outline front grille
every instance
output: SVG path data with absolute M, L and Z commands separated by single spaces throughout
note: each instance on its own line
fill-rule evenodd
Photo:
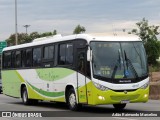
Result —
M 132 92 L 138 90 L 136 89 L 132 89 L 130 90 L 113 90 L 111 91 L 120 92 L 125 92 L 123 91 Z
M 129 95 L 115 96 L 110 96 L 111 99 L 115 101 L 128 100 L 135 100 L 136 99 L 141 95 L 139 94 L 135 95 Z

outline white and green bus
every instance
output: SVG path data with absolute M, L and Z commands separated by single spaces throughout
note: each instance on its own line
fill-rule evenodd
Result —
M 142 41 L 137 37 L 113 36 L 93 36 L 85 34 L 79 34 L 75 35 L 65 36 L 58 35 L 50 37 L 40 38 L 32 41 L 34 42 L 8 47 L 3 49 L 2 60 L 2 80 L 3 94 L 13 97 L 22 98 L 23 104 L 34 104 L 39 100 L 61 102 L 66 102 L 71 110 L 77 110 L 79 106 L 85 104 L 89 105 L 112 104 L 117 109 L 123 109 L 127 103 L 144 102 L 148 102 L 149 90 L 149 79 L 146 55 Z

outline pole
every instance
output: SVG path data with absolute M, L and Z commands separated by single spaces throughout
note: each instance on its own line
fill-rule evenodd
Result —
M 23 25 L 25 26 L 22 26 L 26 28 L 26 35 L 27 33 L 27 28 L 30 27 L 30 25 Z
M 18 37 L 17 30 L 18 32 L 17 25 L 17 0 L 15 0 L 15 34 L 16 46 L 18 43 Z

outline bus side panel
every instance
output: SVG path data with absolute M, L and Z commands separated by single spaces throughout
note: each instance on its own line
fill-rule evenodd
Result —
M 18 75 L 16 70 L 3 70 L 2 73 L 2 84 L 3 88 L 2 86 L 3 90 L 3 94 L 5 94 L 9 96 L 16 97 L 20 97 L 20 92 L 21 80 Z
M 76 72 L 73 70 L 65 68 L 47 68 L 43 69 L 32 69 L 12 70 L 8 70 L 2 71 L 2 82 L 4 94 L 14 97 L 21 97 L 20 92 L 21 94 L 21 84 L 25 84 L 27 88 L 28 94 L 28 98 L 31 99 L 46 100 L 50 101 L 54 101 L 65 102 L 65 89 L 67 84 L 72 85 L 75 89 L 77 86 L 77 80 Z
M 76 82 L 76 72 L 70 69 L 64 68 L 44 68 L 42 69 L 34 69 L 22 70 L 18 70 L 18 73 L 22 80 L 27 84 L 27 88 L 30 100 L 31 99 L 36 99 L 43 100 L 54 101 L 65 102 L 65 89 L 67 84 L 70 84 L 74 86 L 75 88 Z M 23 75 L 23 79 L 22 77 Z

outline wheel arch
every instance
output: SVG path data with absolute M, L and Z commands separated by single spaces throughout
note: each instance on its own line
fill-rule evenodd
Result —
M 20 94 L 22 99 L 22 91 L 25 86 L 29 97 L 28 89 L 26 83 L 22 83 L 20 89 Z
M 65 90 L 65 100 L 66 104 L 68 101 L 67 100 L 67 96 L 68 92 L 70 89 L 74 89 L 76 96 L 76 100 L 78 104 L 78 96 L 76 88 L 75 89 L 74 85 L 70 84 L 67 84 Z

